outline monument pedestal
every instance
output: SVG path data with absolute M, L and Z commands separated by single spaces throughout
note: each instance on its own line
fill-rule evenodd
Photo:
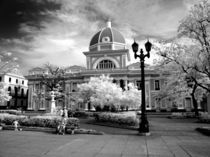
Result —
M 51 112 L 49 113 L 55 113 L 56 110 L 55 101 L 51 101 Z
M 55 99 L 55 92 L 53 91 L 50 92 L 51 98 L 51 112 L 49 113 L 55 114 L 56 110 Z

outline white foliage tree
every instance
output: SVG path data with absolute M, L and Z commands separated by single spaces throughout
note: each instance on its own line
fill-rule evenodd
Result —
M 129 83 L 128 86 L 128 87 L 123 93 L 123 99 L 121 99 L 121 103 L 128 106 L 128 107 L 138 109 L 140 108 L 141 100 L 141 91 L 138 90 L 136 86 L 135 87 L 133 83 Z
M 203 78 L 197 79 L 193 77 L 192 76 L 192 80 L 196 83 L 196 85 L 210 92 L 209 84 L 210 82 L 210 3 L 206 0 L 202 0 L 201 2 L 193 6 L 188 15 L 182 20 L 178 30 L 179 36 L 188 38 L 188 40 L 192 40 L 194 43 L 193 47 L 191 46 L 187 48 L 190 50 L 193 57 L 194 58 L 190 61 L 192 62 L 190 68 L 198 73 Z
M 209 83 L 210 85 L 210 22 L 210 5 L 207 0 L 202 0 L 201 2 L 193 6 L 189 13 L 181 22 L 178 31 L 179 35 L 178 38 L 173 41 L 165 42 L 161 43 L 158 51 L 162 59 L 160 60 L 161 68 L 167 69 L 170 73 L 171 76 L 168 79 L 168 83 L 165 89 L 164 89 L 158 93 L 162 93 L 162 95 L 173 96 L 175 99 L 184 97 L 187 93 L 191 95 L 193 102 L 195 113 L 198 117 L 197 100 L 201 98 L 206 91 L 210 93 Z
M 0 82 L 0 103 L 2 106 L 2 104 L 6 102 L 4 101 L 9 101 L 11 98 L 11 96 L 9 96 L 9 91 L 8 93 L 7 88 L 3 82 Z
M 82 84 L 78 86 L 80 95 L 84 102 L 91 102 L 95 107 L 99 105 L 102 109 L 105 106 L 113 107 L 113 106 L 118 109 L 122 106 L 126 106 L 134 108 L 140 105 L 139 101 L 140 102 L 139 98 L 140 96 L 139 92 L 136 87 L 134 87 L 131 83 L 129 86 L 129 90 L 125 90 L 123 93 L 123 90 L 119 86 L 114 83 L 112 83 L 112 79 L 108 76 L 103 75 L 99 77 L 91 77 L 89 82 L 87 83 Z
M 4 55 L 0 55 L 0 73 L 3 74 L 10 72 L 18 71 L 17 70 L 17 69 L 19 66 L 16 61 L 18 59 L 15 57 L 10 56 L 13 54 L 9 53 L 5 53 Z M 7 91 L 7 87 L 5 83 L 1 82 L 0 83 L 0 104 L 6 103 L 5 102 L 5 101 L 9 101 L 11 98 L 11 96 L 9 96 L 9 92 Z

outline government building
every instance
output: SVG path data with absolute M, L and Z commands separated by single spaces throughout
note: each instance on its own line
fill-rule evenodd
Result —
M 64 83 L 66 96 L 64 101 L 56 100 L 56 106 L 62 106 L 66 105 L 69 109 L 73 107 L 76 108 L 78 107 L 84 109 L 92 109 L 93 107 L 86 104 L 81 105 L 83 106 L 77 106 L 71 99 L 71 95 L 77 93 L 77 85 L 83 83 L 88 82 L 91 77 L 95 76 L 108 75 L 113 78 L 113 82 L 119 85 L 123 90 L 130 83 L 134 83 L 141 91 L 141 77 L 140 64 L 139 62 L 131 64 L 127 64 L 130 60 L 130 56 L 129 49 L 126 48 L 126 44 L 125 39 L 121 33 L 117 30 L 111 26 L 111 22 L 107 22 L 107 26 L 103 28 L 99 31 L 91 38 L 89 46 L 89 51 L 83 53 L 86 57 L 86 67 L 76 66 L 70 66 L 65 74 L 65 78 Z M 170 111 L 174 108 L 180 109 L 191 110 L 192 108 L 192 102 L 190 97 L 185 97 L 187 98 L 180 102 L 174 102 L 167 99 L 161 101 L 155 96 L 160 89 L 165 85 L 166 81 L 166 75 L 162 74 L 157 71 L 151 66 L 145 64 L 145 78 L 146 108 L 147 110 L 162 111 Z M 41 80 L 41 75 L 49 73 L 45 69 L 41 68 L 34 68 L 29 71 L 29 73 L 27 77 L 28 81 L 28 105 L 27 110 L 49 112 L 50 110 L 50 100 L 47 100 L 46 97 L 47 93 L 45 87 L 40 84 Z

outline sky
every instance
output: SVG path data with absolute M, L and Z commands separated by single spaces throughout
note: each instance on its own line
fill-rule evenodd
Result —
M 21 69 L 23 74 L 26 75 L 28 70 L 34 67 L 40 67 L 47 63 L 54 64 L 58 66 L 67 66 L 78 65 L 86 67 L 86 59 L 83 52 L 88 51 L 90 41 L 94 34 L 106 26 L 107 19 L 111 19 L 112 26 L 122 33 L 125 38 L 127 44 L 127 48 L 130 49 L 131 62 L 136 62 L 133 56 L 133 52 L 130 48 L 134 38 L 139 43 L 141 48 L 148 38 L 152 41 L 171 39 L 177 36 L 177 31 L 180 21 L 188 14 L 189 10 L 198 0 L 0 0 L 0 58 L 5 59 L 11 58 L 19 63 Z M 152 57 L 150 61 L 155 57 L 151 54 Z

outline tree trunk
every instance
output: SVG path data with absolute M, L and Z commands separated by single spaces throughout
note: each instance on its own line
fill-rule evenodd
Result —
M 195 97 L 195 93 L 197 86 L 198 85 L 194 85 L 193 88 L 191 95 L 193 101 L 193 105 L 196 118 L 197 117 L 199 116 L 198 108 L 198 104 L 196 98 Z
M 191 94 L 191 96 L 193 101 L 193 105 L 196 118 L 197 117 L 199 116 L 198 108 L 198 104 L 196 99 L 195 98 L 194 93 Z

